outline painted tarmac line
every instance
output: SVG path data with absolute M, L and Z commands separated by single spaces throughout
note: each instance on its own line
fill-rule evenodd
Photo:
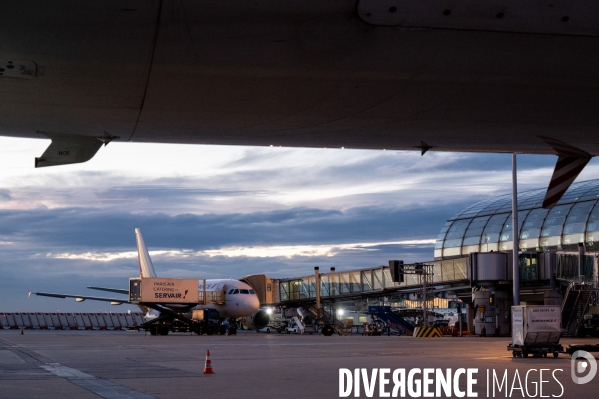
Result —
M 78 370 L 63 366 L 58 363 L 50 363 L 48 364 L 40 365 L 40 367 L 52 373 L 59 377 L 66 378 L 83 378 L 94 379 L 95 377 L 91 375 L 82 372 Z
M 71 379 L 70 382 L 98 395 L 107 399 L 156 399 L 156 397 L 145 394 L 107 380 L 99 379 Z
M 106 399 L 155 399 L 155 397 L 139 392 L 111 381 L 98 378 L 75 369 L 64 366 L 57 363 L 49 363 L 38 366 L 59 377 L 68 379 L 70 382 Z

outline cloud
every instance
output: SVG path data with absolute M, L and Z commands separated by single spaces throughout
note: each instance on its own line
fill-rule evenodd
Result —
M 100 253 L 96 252 L 87 252 L 83 253 L 47 253 L 44 255 L 38 254 L 34 257 L 44 256 L 48 258 L 61 259 L 67 259 L 74 260 L 79 259 L 93 261 L 106 262 L 110 262 L 119 259 L 134 259 L 138 256 L 136 252 L 104 252 Z M 153 256 L 157 255 L 156 250 L 150 255 Z M 180 256 L 183 256 L 182 251 L 178 251 Z M 158 251 L 159 254 L 165 251 Z
M 100 151 L 110 163 L 94 167 L 96 158 L 74 170 L 71 166 L 38 170 L 22 168 L 10 169 L 7 177 L 0 184 L 11 193 L 11 200 L 0 203 L 0 207 L 6 209 L 22 209 L 93 206 L 135 212 L 160 212 L 172 215 L 187 213 L 226 213 L 233 209 L 243 212 L 252 212 L 302 206 L 341 209 L 370 205 L 435 205 L 441 195 L 445 204 L 455 203 L 468 196 L 475 200 L 510 190 L 510 154 L 464 154 L 431 152 L 422 157 L 417 152 L 269 148 L 163 145 L 138 145 L 114 143 Z M 537 188 L 542 175 L 548 181 L 555 156 L 521 156 L 520 184 L 522 188 Z M 136 150 L 145 150 L 145 158 L 138 154 Z
M 4 200 L 4 201 L 13 199 L 12 198 L 11 195 L 10 190 L 4 189 L 0 189 L 0 200 Z
M 228 257 L 275 258 L 310 257 L 330 257 L 338 255 L 342 251 L 377 251 L 386 246 L 424 246 L 432 248 L 436 239 L 422 239 L 391 242 L 359 243 L 320 245 L 287 245 L 271 246 L 227 247 L 211 250 L 198 251 L 186 250 L 174 250 L 148 251 L 153 259 L 185 258 L 206 256 L 211 257 L 221 256 Z M 78 259 L 103 262 L 109 262 L 119 259 L 136 259 L 138 256 L 137 252 L 131 251 L 129 252 L 118 252 L 48 253 L 44 255 L 49 258 L 62 259 Z
M 363 242 L 385 242 L 435 238 L 443 223 L 455 212 L 454 207 L 439 206 L 434 209 L 418 208 L 404 209 L 381 207 L 367 207 L 351 208 L 343 211 L 330 209 L 296 208 L 263 212 L 197 215 L 193 214 L 169 215 L 161 213 L 141 214 L 93 208 L 68 208 L 0 211 L 0 222 L 4 227 L 0 234 L 0 241 L 11 242 L 13 246 L 37 248 L 36 253 L 50 247 L 52 252 L 61 249 L 95 252 L 99 249 L 114 252 L 130 251 L 135 248 L 133 229 L 141 228 L 150 250 L 190 249 L 195 251 L 220 249 L 224 247 L 238 247 L 288 245 L 324 245 Z

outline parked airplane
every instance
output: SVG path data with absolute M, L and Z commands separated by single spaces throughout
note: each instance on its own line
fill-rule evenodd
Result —
M 53 142 L 35 163 L 37 167 L 84 162 L 111 140 L 169 143 L 419 150 L 540 153 L 559 155 L 562 162 L 551 191 L 564 192 L 564 177 L 582 169 L 590 157 L 599 154 L 599 121 L 595 106 L 599 101 L 599 51 L 598 2 L 586 0 L 553 2 L 510 0 L 415 1 L 379 0 L 294 1 L 252 0 L 223 1 L 133 0 L 80 1 L 66 0 L 3 1 L 0 5 L 0 136 L 49 138 Z M 556 146 L 555 139 L 568 144 Z
M 146 319 L 151 319 L 163 317 L 168 314 L 183 312 L 186 318 L 190 319 L 192 311 L 198 309 L 213 309 L 217 310 L 221 318 L 233 318 L 250 317 L 258 328 L 262 328 L 268 324 L 270 318 L 266 310 L 259 310 L 259 300 L 251 286 L 241 281 L 233 279 L 206 279 L 205 292 L 219 299 L 213 303 L 198 306 L 183 304 L 145 303 L 138 305 L 146 314 Z M 129 289 L 110 288 L 90 286 L 91 289 L 104 291 L 127 295 L 127 298 L 111 298 L 90 296 L 40 292 L 34 292 L 35 295 L 59 298 L 74 298 L 79 302 L 87 300 L 92 300 L 109 302 L 114 305 L 119 305 L 123 303 L 129 303 Z M 139 228 L 135 229 L 140 273 L 140 278 L 153 278 L 157 277 L 153 264 Z M 204 293 L 204 283 L 200 280 L 198 291 Z

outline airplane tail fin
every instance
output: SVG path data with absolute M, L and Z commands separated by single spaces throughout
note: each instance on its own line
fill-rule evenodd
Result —
M 140 277 L 157 277 L 148 251 L 139 228 L 135 229 L 136 238 L 138 253 L 138 258 L 140 270 Z

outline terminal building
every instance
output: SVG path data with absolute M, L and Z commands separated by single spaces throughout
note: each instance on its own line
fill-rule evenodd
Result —
M 599 180 L 593 180 L 573 184 L 558 203 L 550 211 L 541 207 L 546 189 L 531 190 L 518 195 L 519 247 L 522 259 L 529 259 L 534 263 L 539 253 L 556 252 L 562 253 L 577 252 L 581 246 L 586 253 L 599 255 Z M 436 242 L 434 255 L 435 259 L 449 259 L 479 252 L 512 252 L 512 218 L 510 194 L 477 203 L 449 219 L 442 228 Z
M 523 192 L 518 194 L 520 304 L 534 304 L 557 305 L 562 307 L 562 327 L 567 334 L 576 335 L 588 309 L 596 309 L 599 259 L 599 179 L 573 184 L 558 203 L 550 210 L 541 208 L 546 189 L 540 189 Z M 443 226 L 436 241 L 433 261 L 422 263 L 429 266 L 432 273 L 433 304 L 441 299 L 461 301 L 467 310 L 467 325 L 472 333 L 480 333 L 481 329 L 502 334 L 510 334 L 510 308 L 512 304 L 512 228 L 511 193 L 477 203 L 450 218 Z M 352 299 L 370 301 L 377 299 L 405 306 L 406 301 L 422 301 L 421 280 L 416 275 L 404 275 L 400 280 L 394 276 L 393 267 L 378 266 L 374 268 L 330 273 L 322 271 L 310 276 L 274 280 L 260 275 L 247 277 L 247 281 L 263 293 L 262 300 L 264 304 L 278 304 L 284 306 L 312 306 L 316 298 L 317 278 L 320 283 L 320 299 L 331 306 Z

